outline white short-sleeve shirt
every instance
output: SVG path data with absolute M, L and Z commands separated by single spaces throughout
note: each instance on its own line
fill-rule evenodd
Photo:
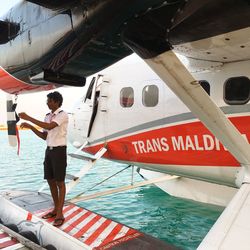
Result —
M 47 146 L 54 147 L 67 145 L 67 136 L 68 118 L 68 114 L 59 108 L 53 114 L 52 112 L 47 114 L 45 117 L 44 121 L 48 123 L 55 122 L 59 125 L 50 130 L 43 130 L 47 132 L 47 139 L 46 137 Z

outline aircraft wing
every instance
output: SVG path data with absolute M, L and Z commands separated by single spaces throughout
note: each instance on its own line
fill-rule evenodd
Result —
M 168 1 L 158 0 L 149 0 L 145 1 L 137 0 L 130 1 L 130 0 L 90 0 L 86 1 L 74 1 L 76 7 L 71 8 L 71 16 L 73 29 L 75 34 L 70 45 L 64 49 L 63 54 L 69 48 L 73 54 L 71 58 L 65 58 L 63 63 L 58 54 L 50 63 L 43 68 L 64 73 L 75 74 L 79 74 L 86 77 L 95 73 L 111 65 L 125 57 L 135 52 L 143 58 L 150 58 L 169 50 L 174 49 L 179 53 L 194 58 L 209 61 L 222 61 L 221 56 L 216 53 L 207 54 L 203 51 L 207 49 L 205 43 L 204 48 L 192 46 L 187 46 L 186 44 L 196 41 L 224 34 L 236 30 L 243 29 L 249 26 L 248 19 L 250 12 L 249 4 L 245 0 L 241 0 L 237 3 L 232 0 L 203 0 L 205 1 L 193 0 L 188 1 L 182 0 L 172 0 Z M 30 0 L 38 4 L 45 5 L 52 3 L 58 6 L 66 4 L 67 1 Z M 231 60 L 239 60 L 242 58 L 233 58 L 226 55 L 223 60 L 228 63 Z M 250 54 L 244 51 L 244 59 L 250 58 Z M 52 68 L 57 62 L 56 69 Z M 57 64 L 60 59 L 60 65 Z
M 60 0 L 52 0 L 54 1 L 46 0 L 28 0 L 26 1 L 31 2 L 44 7 L 51 9 L 56 9 L 65 7 L 67 4 L 72 3 L 77 1 Z
M 0 88 L 11 93 L 18 93 L 41 86 L 55 84 L 77 86 L 84 86 L 85 78 L 111 65 L 125 57 L 135 52 L 144 59 L 151 58 L 173 49 L 179 53 L 192 58 L 215 62 L 228 62 L 250 59 L 250 52 L 246 49 L 237 50 L 242 44 L 240 40 L 233 40 L 234 44 L 230 41 L 229 45 L 220 37 L 218 43 L 211 43 L 205 42 L 198 46 L 194 46 L 190 43 L 217 36 L 222 36 L 229 32 L 246 29 L 245 36 L 241 41 L 247 41 L 248 33 L 250 9 L 247 1 L 243 0 L 236 1 L 232 0 L 171 0 L 167 1 L 163 0 L 102 0 L 70 1 L 28 0 L 12 9 L 11 14 L 12 19 L 20 20 L 20 15 L 23 15 L 20 22 L 21 28 L 17 37 L 8 37 L 0 32 L 0 39 L 4 42 L 9 42 L 9 48 L 0 47 L 0 65 L 6 72 L 0 71 L 0 75 L 7 73 L 16 78 L 11 80 L 11 84 L 0 81 Z M 3 20 L 2 24 L 3 30 L 7 27 Z M 44 21 L 39 20 L 42 16 L 47 16 Z M 227 46 L 234 48 L 234 51 L 229 50 Z M 16 80 L 24 82 L 21 86 Z M 247 48 L 248 44 L 244 44 L 242 48 Z M 8 60 L 2 56 L 8 54 Z M 26 83 L 32 86 L 27 89 Z M 28 12 L 28 17 L 22 14 Z M 26 9 L 22 11 L 26 3 Z M 37 17 L 31 16 L 37 13 Z M 24 47 L 21 50 L 20 43 Z M 31 24 L 27 22 L 33 20 Z
M 204 239 L 198 248 L 198 250 L 215 249 L 249 249 L 250 243 L 249 231 L 250 231 L 249 223 L 250 219 L 250 184 L 243 184 L 232 200 L 221 215 L 209 232 Z

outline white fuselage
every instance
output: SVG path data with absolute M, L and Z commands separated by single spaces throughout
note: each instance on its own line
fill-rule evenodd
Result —
M 95 97 L 95 91 L 92 92 L 92 100 L 90 94 L 88 99 L 83 98 L 71 115 L 70 130 L 70 141 L 78 148 L 87 140 L 88 144 L 83 150 L 89 153 L 94 153 L 101 147 L 106 146 L 108 150 L 104 157 L 109 159 L 136 165 L 146 169 L 218 183 L 235 187 L 235 178 L 240 165 L 237 161 L 224 147 L 189 110 L 146 64 L 137 60 L 135 62 L 129 57 L 129 63 L 123 61 L 101 72 L 105 76 L 100 78 L 94 87 L 99 97 Z M 246 139 L 250 140 L 250 132 L 247 128 L 250 120 L 249 113 L 250 103 L 230 105 L 225 102 L 225 84 L 230 78 L 239 77 L 250 78 L 249 61 L 225 63 L 198 61 L 181 57 L 182 61 L 196 79 L 200 81 L 207 81 L 210 86 L 210 96 L 236 126 Z M 158 89 L 157 103 L 145 107 L 145 87 L 154 84 L 154 89 Z M 133 103 L 128 103 L 128 107 L 124 107 L 121 94 L 124 88 L 130 92 L 133 88 Z M 92 115 L 93 109 L 96 105 L 96 113 Z M 93 123 L 90 125 L 91 115 Z

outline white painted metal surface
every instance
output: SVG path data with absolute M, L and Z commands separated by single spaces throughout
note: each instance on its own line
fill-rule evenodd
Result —
M 224 145 L 245 168 L 244 178 L 238 182 L 239 186 L 244 181 L 250 181 L 250 146 L 231 122 L 206 93 L 194 77 L 190 74 L 186 68 L 178 58 L 172 51 L 168 51 L 152 59 L 145 60 L 148 64 L 159 76 L 189 108 L 204 124 Z
M 206 61 L 223 62 L 244 61 L 250 59 L 250 39 L 249 41 L 250 33 L 250 28 L 248 27 L 243 29 L 222 34 L 217 36 L 199 40 L 194 42 L 177 45 L 174 46 L 174 50 L 178 53 L 193 58 Z
M 250 250 L 250 239 L 249 235 L 250 229 L 250 184 L 243 184 L 239 191 L 235 196 L 209 232 L 198 248 L 198 250 L 246 250 Z
M 154 184 L 165 192 L 173 196 L 194 200 L 200 202 L 222 206 L 227 206 L 231 200 L 238 190 L 237 188 L 230 187 L 222 185 L 215 184 L 183 177 L 176 179 L 170 179 L 164 182 L 154 183 Z M 147 179 L 156 178 L 162 176 L 169 176 L 169 175 L 157 172 L 147 170 L 143 169 L 140 169 L 140 173 L 143 177 Z
M 129 63 L 121 62 L 102 72 L 111 78 L 108 83 L 102 83 L 100 90 L 100 96 L 98 110 L 95 119 L 90 137 L 88 138 L 89 144 L 96 145 L 99 143 L 108 143 L 112 140 L 118 140 L 127 136 L 131 136 L 151 130 L 180 125 L 187 123 L 192 127 L 192 122 L 199 121 L 195 117 L 186 121 L 181 119 L 176 122 L 172 122 L 168 124 L 154 124 L 155 121 L 173 116 L 181 116 L 191 111 L 176 96 L 171 89 L 168 88 L 150 68 L 139 59 L 135 62 L 133 57 L 133 62 Z M 222 64 L 220 63 L 204 62 L 201 66 L 197 60 L 186 58 L 185 66 L 190 70 L 194 70 L 193 76 L 198 80 L 207 80 L 211 87 L 211 98 L 217 106 L 231 109 L 236 108 L 243 108 L 247 112 L 236 112 L 232 114 L 228 111 L 226 116 L 249 116 L 249 113 L 243 105 L 228 106 L 223 99 L 223 85 L 228 78 L 241 75 L 250 78 L 249 65 L 250 61 L 234 62 Z M 202 162 L 197 163 L 197 168 L 191 168 L 187 166 L 169 165 L 163 165 L 151 163 L 147 164 L 135 162 L 130 163 L 149 169 L 177 175 L 183 174 L 187 177 L 193 175 L 197 175 L 197 179 L 202 179 L 232 186 L 235 185 L 236 174 L 239 169 L 238 167 L 216 166 L 211 167 L 208 165 L 201 167 Z M 150 84 L 155 84 L 159 89 L 159 104 L 155 107 L 145 107 L 142 103 L 142 90 L 144 86 Z M 121 107 L 119 98 L 121 89 L 125 87 L 133 87 L 135 99 L 133 107 L 125 108 Z M 72 143 L 82 137 L 81 136 L 82 127 L 78 127 L 68 135 Z M 75 119 L 82 119 L 81 109 L 85 110 L 80 104 L 76 112 L 80 111 L 79 115 L 74 115 Z M 242 181 L 239 174 L 238 183 Z M 146 128 L 144 125 L 150 123 Z M 108 112 L 101 112 L 105 109 Z M 138 74 L 138 72 L 143 72 L 143 74 Z

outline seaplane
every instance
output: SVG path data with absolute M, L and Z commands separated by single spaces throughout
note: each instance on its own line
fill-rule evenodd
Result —
M 197 249 L 249 249 L 250 170 L 249 122 L 250 78 L 249 68 L 250 60 L 250 31 L 249 26 L 250 2 L 246 0 L 235 1 L 231 0 L 172 0 L 122 1 L 108 0 L 68 1 L 24 0 L 14 6 L 0 21 L 0 89 L 12 95 L 19 95 L 24 93 L 51 89 L 62 86 L 85 86 L 87 77 L 91 77 L 87 91 L 74 110 L 70 113 L 69 140 L 78 150 L 72 157 L 88 160 L 88 165 L 76 175 L 72 177 L 68 185 L 68 191 L 77 184 L 86 171 L 101 157 L 135 166 L 147 183 L 153 183 L 172 195 L 209 203 L 227 206 Z M 3 230 L 11 234 L 14 230 L 15 237 L 23 243 L 36 244 L 63 249 L 136 249 L 171 249 L 172 246 L 166 245 L 149 236 L 119 224 L 110 229 L 109 225 L 113 223 L 98 215 L 90 215 L 100 222 L 96 227 L 97 231 L 89 231 L 92 225 L 73 222 L 70 214 L 61 229 L 54 228 L 49 222 L 41 219 L 44 209 L 50 206 L 50 198 L 41 192 L 36 193 L 14 192 L 2 192 L 0 215 Z M 137 54 L 143 61 L 129 67 L 125 66 L 118 67 L 115 74 L 109 74 L 109 66 L 132 54 Z M 8 103 L 10 144 L 14 144 L 16 121 L 12 98 L 8 98 Z M 65 212 L 78 211 L 84 216 L 91 212 L 77 207 L 73 204 L 90 197 L 79 195 L 65 205 Z M 18 232 L 27 231 L 28 227 L 31 234 L 36 236 L 37 242 L 29 241 Z M 82 152 L 90 153 L 93 157 L 82 156 Z M 110 235 L 115 230 L 118 235 Z M 8 227 L 11 222 L 12 228 Z

